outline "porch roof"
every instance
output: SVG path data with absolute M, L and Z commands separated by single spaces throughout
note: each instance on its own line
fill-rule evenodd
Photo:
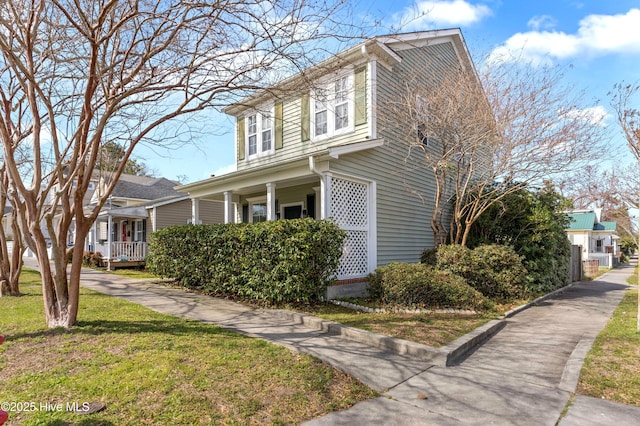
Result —
M 147 209 L 143 206 L 133 206 L 131 207 L 125 207 L 115 208 L 104 210 L 100 212 L 99 216 L 103 217 L 107 217 L 109 216 L 114 217 L 137 218 L 142 218 L 140 219 L 148 218 L 148 214 Z
M 339 156 L 362 151 L 378 147 L 384 144 L 384 139 L 374 139 L 332 147 L 319 152 L 289 161 L 265 165 L 235 172 L 176 187 L 177 191 L 188 193 L 191 198 L 200 198 L 221 200 L 225 192 L 232 192 L 239 195 L 244 195 L 264 191 L 266 183 L 273 183 L 279 188 L 315 182 L 320 178 L 317 172 L 323 173 L 329 171 L 329 159 L 339 159 Z M 310 158 L 314 158 L 316 166 L 313 170 L 310 164 Z

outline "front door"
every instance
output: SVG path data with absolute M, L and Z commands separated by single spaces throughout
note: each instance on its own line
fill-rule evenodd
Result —
M 291 206 L 283 206 L 283 213 L 284 219 L 298 219 L 302 217 L 302 205 L 293 205 Z

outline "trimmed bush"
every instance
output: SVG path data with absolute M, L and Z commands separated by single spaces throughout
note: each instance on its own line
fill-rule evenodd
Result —
M 398 305 L 403 307 L 436 309 L 443 308 L 481 310 L 489 309 L 492 305 L 481 293 L 475 290 L 465 283 L 464 279 L 448 271 L 440 271 L 423 264 L 392 263 L 379 268 L 369 276 L 370 292 L 371 297 L 378 300 L 385 305 L 391 306 Z
M 502 300 L 509 300 L 517 297 L 524 296 L 527 282 L 527 271 L 523 265 L 521 257 L 516 254 L 512 247 L 503 245 L 482 245 L 472 250 L 459 245 L 443 245 L 438 248 L 437 255 L 436 268 L 449 271 L 464 278 L 469 285 L 491 299 Z
M 435 266 L 437 262 L 437 248 L 433 248 L 429 249 L 425 249 L 422 253 L 420 258 L 420 262 L 427 265 L 431 266 Z
M 274 221 L 250 224 L 189 225 L 164 228 L 152 234 L 147 268 L 158 275 L 178 279 L 182 285 L 216 295 L 232 295 L 269 304 L 292 302 L 310 303 L 319 300 L 325 293 L 327 285 L 335 278 L 335 272 L 339 264 L 346 233 L 331 221 L 307 219 Z

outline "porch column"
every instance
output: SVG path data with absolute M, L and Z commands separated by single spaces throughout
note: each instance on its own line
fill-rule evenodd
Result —
M 323 194 L 320 186 L 316 186 L 318 187 L 313 187 L 313 189 L 315 193 L 315 207 L 314 205 L 316 219 L 324 219 L 324 213 L 322 207 L 322 194 Z
M 199 222 L 199 199 L 195 198 L 191 198 L 192 204 L 192 224 L 198 224 Z
M 270 221 L 276 220 L 275 193 L 275 183 L 266 183 L 267 191 L 267 220 Z
M 108 222 L 107 231 L 107 265 L 108 269 L 110 269 L 110 265 L 112 254 L 112 244 L 113 226 L 113 222 L 111 214 L 107 215 Z
M 224 223 L 233 223 L 235 222 L 234 218 L 234 214 L 233 195 L 232 191 L 225 191 L 224 194 Z
M 329 215 L 328 216 L 329 209 L 329 205 L 328 198 L 330 195 L 331 188 L 329 183 L 330 179 L 327 179 L 326 175 L 323 175 L 320 180 L 321 185 L 320 186 L 320 219 L 326 219 Z

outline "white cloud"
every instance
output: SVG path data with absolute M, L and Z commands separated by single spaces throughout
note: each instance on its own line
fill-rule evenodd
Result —
M 566 117 L 571 119 L 580 118 L 591 123 L 602 127 L 606 127 L 606 122 L 611 116 L 603 106 L 595 106 L 582 109 L 575 109 L 570 111 L 565 114 Z
M 493 13 L 488 6 L 480 4 L 473 4 L 465 0 L 424 0 L 418 1 L 411 7 L 409 7 L 399 14 L 394 15 L 393 19 L 398 27 L 402 30 L 420 30 L 437 27 L 469 25 L 479 21 Z
M 541 31 L 537 30 L 514 34 L 502 45 L 493 50 L 491 60 L 520 60 L 537 64 L 548 63 L 555 59 L 564 59 L 581 56 L 599 56 L 614 53 L 640 53 L 640 9 L 631 9 L 626 14 L 610 15 L 589 15 L 580 21 L 579 28 L 575 34 L 569 34 L 559 31 Z M 529 21 L 529 25 L 533 27 L 543 22 L 535 18 Z
M 536 31 L 543 29 L 549 29 L 554 28 L 557 24 L 557 20 L 551 16 L 547 15 L 541 15 L 539 16 L 534 16 L 528 21 L 527 26 L 531 28 Z

